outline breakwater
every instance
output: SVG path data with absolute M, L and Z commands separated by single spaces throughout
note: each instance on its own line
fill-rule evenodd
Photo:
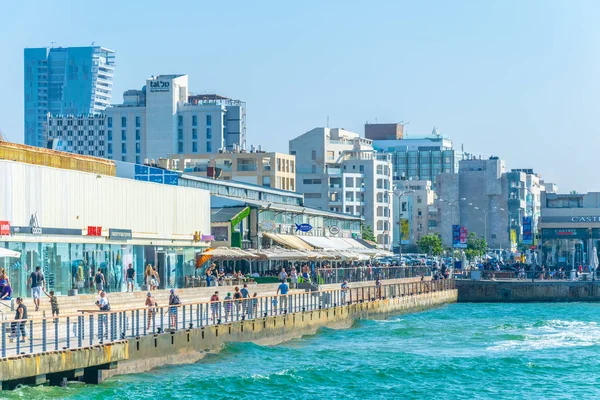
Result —
M 458 302 L 576 302 L 596 302 L 600 301 L 600 281 L 531 281 L 490 281 L 456 280 L 456 286 L 458 293 Z
M 8 355 L 0 361 L 0 377 L 3 389 L 10 389 L 23 383 L 32 385 L 46 383 L 61 385 L 74 378 L 89 383 L 98 383 L 113 375 L 146 371 L 158 366 L 169 364 L 194 363 L 209 353 L 219 351 L 227 342 L 252 342 L 262 344 L 275 344 L 316 332 L 320 327 L 349 328 L 355 320 L 380 318 L 386 315 L 417 311 L 456 301 L 457 295 L 453 280 L 448 281 L 399 283 L 377 287 L 356 288 L 346 292 L 339 290 L 315 292 L 291 296 L 285 301 L 281 297 L 261 298 L 253 315 L 244 315 L 244 306 L 250 307 L 252 303 L 233 303 L 232 308 L 240 310 L 233 321 L 226 321 L 221 310 L 228 310 L 228 304 L 216 303 L 219 308 L 216 322 L 212 324 L 213 303 L 179 306 L 175 328 L 168 327 L 170 317 L 164 318 L 162 312 L 153 314 L 148 328 L 146 314 L 139 318 L 140 310 L 119 311 L 95 316 L 96 324 L 85 325 L 84 318 L 78 317 L 79 328 L 76 341 L 65 343 L 61 342 L 58 350 L 35 351 L 25 354 Z M 96 339 L 98 321 L 102 321 L 102 331 L 107 323 L 108 336 Z M 72 348 L 68 348 L 73 342 L 78 343 Z M 128 321 L 124 318 L 128 315 L 133 316 Z M 162 320 L 157 325 L 156 317 Z

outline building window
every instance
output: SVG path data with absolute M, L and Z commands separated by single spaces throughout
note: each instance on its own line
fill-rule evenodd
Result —
M 181 116 L 178 116 L 178 126 L 181 127 L 183 126 L 183 116 L 179 115 Z
M 141 125 L 141 120 L 140 116 L 136 116 L 135 119 L 135 124 L 136 128 L 139 128 Z
M 192 151 L 193 153 L 197 153 L 198 151 L 198 146 L 197 142 L 192 142 Z
M 207 115 L 206 118 L 206 126 L 211 126 L 212 124 L 212 115 Z
M 316 150 L 312 150 L 311 154 L 311 158 L 312 160 L 316 160 Z
M 127 118 L 125 117 L 121 117 L 121 127 L 126 127 L 127 125 Z
M 141 164 L 141 158 L 140 156 L 136 156 L 135 160 L 137 161 L 135 161 L 137 164 Z
M 304 196 L 305 199 L 318 199 L 322 198 L 322 193 L 305 193 Z
M 262 186 L 267 187 L 271 187 L 271 185 L 270 176 L 263 176 L 262 179 Z
M 108 143 L 108 146 L 107 151 L 109 155 L 112 154 L 113 150 L 112 147 L 112 143 Z
M 141 140 L 141 136 L 139 128 L 138 130 L 137 128 L 135 133 L 136 137 L 136 140 Z
M 126 131 L 125 129 L 122 129 L 121 134 L 122 132 L 122 141 L 126 141 L 127 140 Z
M 206 148 L 208 153 L 212 152 L 212 146 L 211 142 L 207 142 L 207 146 Z
M 183 142 L 178 142 L 178 153 L 182 154 L 183 152 Z
M 127 161 L 127 158 L 124 154 L 122 157 L 122 161 L 125 161 L 123 162 Z
M 136 154 L 140 154 L 141 150 L 141 145 L 140 143 L 136 143 Z
M 207 139 L 211 139 L 212 137 L 212 128 L 208 127 L 206 129 L 206 137 Z
M 113 134 L 112 130 L 108 130 L 107 133 L 107 139 L 108 141 L 112 141 L 113 139 Z
M 108 117 L 107 126 L 108 128 L 112 128 L 113 124 L 113 120 L 112 117 Z M 59 122 L 63 122 L 61 121 L 59 120 Z M 62 125 L 62 124 L 63 123 L 59 124 Z
M 121 153 L 124 154 L 126 154 L 127 150 L 126 152 L 127 149 L 126 148 L 126 143 L 122 143 L 121 149 Z
M 346 177 L 345 182 L 345 186 L 350 188 L 354 187 L 354 178 L 352 177 Z
M 198 137 L 197 128 L 193 128 L 192 131 L 192 139 L 194 140 L 198 139 Z
M 178 140 L 183 140 L 183 130 L 182 128 L 178 128 Z
M 197 115 L 192 115 L 192 126 L 197 126 Z

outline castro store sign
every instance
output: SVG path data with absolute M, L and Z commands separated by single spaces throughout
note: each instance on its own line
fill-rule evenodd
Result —
M 0 221 L 0 236 L 3 235 L 10 235 L 10 223 L 7 221 Z
M 154 81 L 150 81 L 150 91 L 153 92 L 169 92 L 170 90 L 171 83 L 168 81 L 162 81 L 156 80 Z

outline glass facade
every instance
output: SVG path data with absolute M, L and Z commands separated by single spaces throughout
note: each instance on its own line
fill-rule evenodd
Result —
M 125 270 L 130 262 L 136 271 L 136 289 L 140 289 L 143 284 L 145 266 L 149 263 L 157 268 L 160 278 L 160 288 L 183 288 L 185 283 L 185 276 L 194 276 L 196 253 L 202 250 L 196 247 L 166 247 L 142 245 L 39 242 L 34 243 L 30 242 L 0 241 L 0 246 L 20 252 L 21 258 L 0 258 L 0 268 L 6 268 L 14 293 L 13 297 L 17 296 L 30 297 L 31 295 L 27 289 L 27 282 L 29 275 L 37 265 L 41 267 L 46 279 L 46 290 L 54 290 L 57 295 L 66 295 L 70 289 L 78 289 L 80 293 L 95 293 L 93 278 L 99 267 L 102 271 L 106 280 L 105 291 L 110 292 L 126 291 Z

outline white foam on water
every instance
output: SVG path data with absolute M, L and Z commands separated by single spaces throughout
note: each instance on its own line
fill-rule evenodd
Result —
M 501 341 L 495 345 L 486 348 L 486 350 L 495 351 L 506 351 L 510 350 L 527 351 L 545 349 L 575 347 L 586 347 L 600 344 L 600 326 L 595 322 L 572 321 L 558 320 L 549 320 L 542 323 L 533 324 L 529 324 L 520 329 L 514 329 L 512 333 L 523 336 L 524 340 L 509 340 Z

